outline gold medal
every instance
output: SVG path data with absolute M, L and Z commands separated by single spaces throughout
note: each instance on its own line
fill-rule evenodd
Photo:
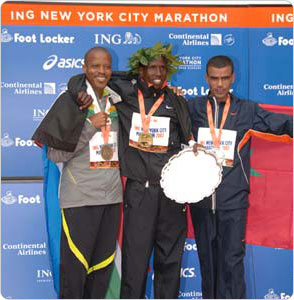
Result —
M 153 138 L 151 134 L 147 133 L 142 133 L 139 137 L 138 141 L 139 145 L 143 148 L 150 148 L 152 146 L 153 142 Z
M 102 146 L 101 151 L 101 155 L 104 160 L 108 161 L 112 159 L 113 155 L 113 151 L 112 147 L 108 144 L 106 144 Z
M 161 95 L 156 101 L 151 108 L 147 116 L 145 116 L 145 107 L 143 94 L 141 90 L 139 88 L 138 93 L 138 97 L 139 107 L 141 118 L 143 130 L 143 133 L 139 136 L 138 141 L 139 146 L 146 149 L 150 148 L 153 144 L 153 139 L 152 135 L 148 132 L 150 123 L 151 117 L 161 104 L 163 102 L 164 98 L 164 94 Z

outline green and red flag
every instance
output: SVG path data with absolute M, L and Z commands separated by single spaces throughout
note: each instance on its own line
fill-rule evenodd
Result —
M 269 134 L 262 134 L 251 131 L 251 148 L 252 152 L 251 159 L 251 167 L 250 186 L 249 203 L 246 233 L 246 243 L 249 244 L 274 248 L 293 249 L 293 140 L 286 136 L 276 136 Z M 284 107 L 269 105 L 260 105 L 265 109 L 277 113 L 281 113 L 293 115 L 293 107 Z

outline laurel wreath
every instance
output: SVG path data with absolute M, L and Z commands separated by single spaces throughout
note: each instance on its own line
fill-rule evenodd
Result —
M 132 73 L 137 74 L 139 73 L 139 68 L 143 66 L 143 67 L 147 67 L 150 61 L 157 59 L 161 57 L 164 57 L 166 61 L 167 71 L 167 80 L 170 80 L 172 74 L 177 72 L 177 66 L 182 65 L 184 62 L 179 61 L 176 55 L 171 55 L 172 48 L 171 44 L 166 45 L 162 46 L 161 42 L 157 42 L 152 48 L 143 48 L 134 53 L 129 59 L 129 63 L 128 67 Z

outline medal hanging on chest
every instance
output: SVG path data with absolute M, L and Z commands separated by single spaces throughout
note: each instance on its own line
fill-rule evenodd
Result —
M 140 146 L 144 148 L 150 148 L 153 144 L 153 138 L 151 134 L 147 133 L 142 133 L 139 137 L 138 141 Z
M 105 127 L 101 127 L 102 136 L 103 136 L 104 145 L 102 145 L 101 150 L 101 157 L 106 161 L 108 161 L 112 159 L 113 155 L 114 154 L 113 149 L 109 143 L 108 145 L 110 131 L 111 127 L 111 125 L 106 125 Z M 106 107 L 107 105 L 107 97 L 105 97 Z
M 113 151 L 112 147 L 108 144 L 104 144 L 101 149 L 101 155 L 104 160 L 108 161 L 112 159 L 113 155 Z
M 153 144 L 153 138 L 149 131 L 150 121 L 151 121 L 151 117 L 162 103 L 164 99 L 164 94 L 161 95 L 156 101 L 151 108 L 146 117 L 145 112 L 145 110 L 144 99 L 142 91 L 139 88 L 138 93 L 138 97 L 139 107 L 141 118 L 143 131 L 141 135 L 139 136 L 138 141 L 139 145 L 143 148 L 150 148 Z

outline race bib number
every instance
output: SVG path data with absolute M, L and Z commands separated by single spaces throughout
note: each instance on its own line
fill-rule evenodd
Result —
M 112 148 L 111 149 L 111 156 L 112 157 L 107 160 L 102 157 L 102 151 L 104 144 L 104 142 L 103 137 L 101 132 L 97 132 L 92 138 L 89 143 L 90 153 L 90 168 L 91 170 L 103 168 L 117 168 L 119 167 L 118 156 L 117 133 L 118 132 L 112 132 L 112 130 L 109 134 L 109 138 L 107 146 Z
M 139 113 L 133 113 L 132 118 L 132 122 L 129 139 L 129 146 L 148 152 L 163 153 L 167 152 L 168 146 L 169 137 L 170 121 L 170 117 L 161 117 L 151 116 L 150 124 L 149 129 L 149 133 L 152 137 L 152 145 L 149 147 L 141 147 L 139 140 L 143 132 L 141 117 Z
M 223 166 L 229 167 L 233 167 L 234 157 L 234 153 L 235 145 L 236 141 L 237 131 L 223 129 L 222 132 L 220 144 L 220 148 L 214 148 L 214 147 L 212 139 L 209 128 L 206 128 L 200 127 L 198 131 L 198 143 L 203 145 L 207 151 L 215 151 L 217 155 L 224 158 L 223 162 Z M 219 133 L 219 129 L 215 128 L 216 137 Z

